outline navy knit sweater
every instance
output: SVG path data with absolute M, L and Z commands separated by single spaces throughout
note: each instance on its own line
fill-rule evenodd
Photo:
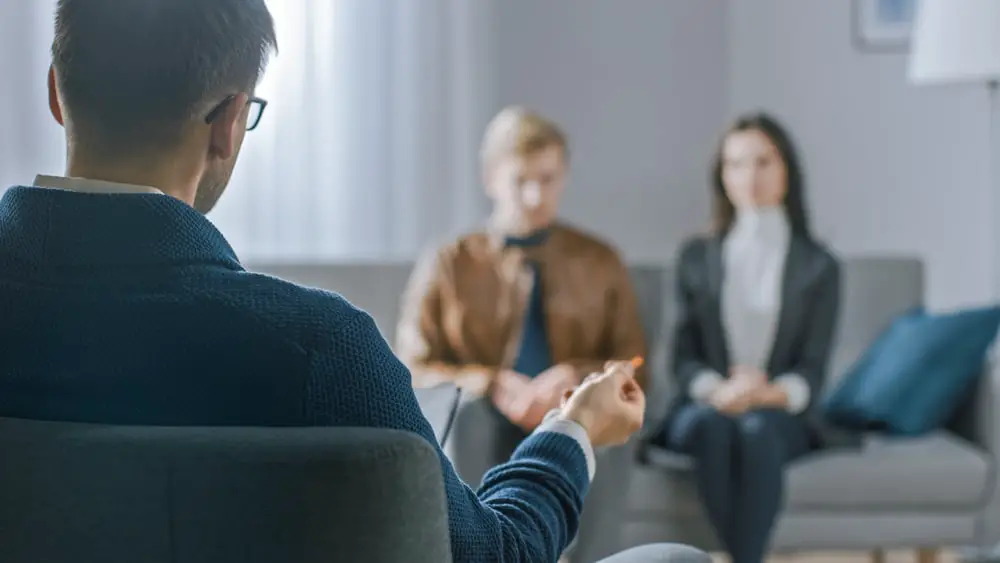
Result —
M 221 234 L 202 215 L 170 196 L 150 194 L 87 194 L 51 189 L 16 187 L 6 191 L 0 206 L 0 415 L 54 420 L 159 425 L 365 426 L 400 429 L 417 433 L 439 449 L 448 499 L 452 549 L 456 562 L 554 562 L 575 534 L 589 480 L 584 451 L 573 438 L 559 433 L 537 432 L 522 443 L 509 462 L 488 473 L 478 494 L 462 483 L 443 454 L 417 404 L 407 369 L 396 359 L 370 317 L 338 295 L 246 272 Z

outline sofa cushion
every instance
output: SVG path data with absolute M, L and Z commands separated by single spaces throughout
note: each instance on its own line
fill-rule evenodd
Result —
M 919 309 L 898 317 L 847 374 L 833 392 L 823 400 L 825 415 L 835 423 L 854 428 L 882 428 L 899 435 L 920 435 L 940 427 L 947 421 L 962 398 L 966 396 L 980 374 L 987 349 L 995 337 L 1000 320 L 1000 308 L 992 307 L 940 315 L 929 315 Z
M 889 437 L 882 435 L 868 435 L 861 449 L 821 451 L 801 459 L 789 469 L 786 480 L 787 505 L 790 510 L 916 510 L 969 509 L 985 503 L 988 484 L 994 480 L 995 468 L 985 453 L 959 438 L 945 431 L 936 431 L 921 437 Z
M 867 435 L 861 448 L 823 450 L 799 459 L 789 467 L 786 477 L 786 506 L 788 510 L 810 511 L 909 510 L 973 509 L 985 503 L 989 484 L 995 480 L 997 469 L 985 452 L 946 431 L 936 431 L 921 437 L 892 437 L 876 434 Z M 645 471 L 652 471 L 687 484 L 696 467 L 693 457 L 652 446 L 644 452 Z M 650 483 L 633 483 L 640 496 L 651 495 L 655 503 L 662 502 L 658 494 L 648 489 Z M 643 499 L 633 498 L 631 505 L 645 507 Z

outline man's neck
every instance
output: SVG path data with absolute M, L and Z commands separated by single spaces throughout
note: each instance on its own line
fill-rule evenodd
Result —
M 180 169 L 170 169 L 144 162 L 128 163 L 98 163 L 82 159 L 75 159 L 70 157 L 66 171 L 66 177 L 116 184 L 154 188 L 177 199 L 193 204 L 196 191 L 196 183 L 186 179 Z
M 552 227 L 552 223 L 537 225 L 515 221 L 505 221 L 494 215 L 490 220 L 491 230 L 497 235 L 507 238 L 522 238 L 529 237 L 542 231 L 548 230 Z

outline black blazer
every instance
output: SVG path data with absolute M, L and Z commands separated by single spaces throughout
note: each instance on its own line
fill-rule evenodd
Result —
M 821 425 L 815 407 L 823 388 L 839 312 L 840 294 L 840 268 L 837 259 L 819 243 L 806 237 L 793 236 L 790 242 L 782 283 L 782 302 L 776 334 L 766 371 L 771 378 L 788 373 L 797 373 L 805 379 L 810 388 L 810 403 L 803 415 L 817 431 Z M 692 239 L 682 247 L 676 268 L 676 315 L 671 344 L 672 372 L 677 388 L 673 409 L 692 400 L 687 392 L 692 380 L 701 370 L 710 369 L 724 375 L 728 373 L 730 365 L 726 336 L 721 317 L 720 296 L 723 276 L 722 239 L 718 237 Z

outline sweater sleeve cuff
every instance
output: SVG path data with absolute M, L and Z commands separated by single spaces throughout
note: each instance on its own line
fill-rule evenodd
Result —
M 596 458 L 592 443 L 585 429 L 578 423 L 574 421 L 559 417 L 560 412 L 557 408 L 547 414 L 543 422 L 535 431 L 536 433 L 547 432 L 551 432 L 565 435 L 575 440 L 581 448 L 585 456 L 587 467 L 589 480 L 592 482 L 596 472 Z
M 694 401 L 703 403 L 709 401 L 711 397 L 715 392 L 724 382 L 723 377 L 717 371 L 706 369 L 697 373 L 690 383 L 688 389 L 688 394 Z
M 787 411 L 792 414 L 801 414 L 807 407 L 811 397 L 811 392 L 808 384 L 802 376 L 796 373 L 787 373 L 779 376 L 774 379 L 774 384 L 780 387 L 785 392 L 787 399 Z

